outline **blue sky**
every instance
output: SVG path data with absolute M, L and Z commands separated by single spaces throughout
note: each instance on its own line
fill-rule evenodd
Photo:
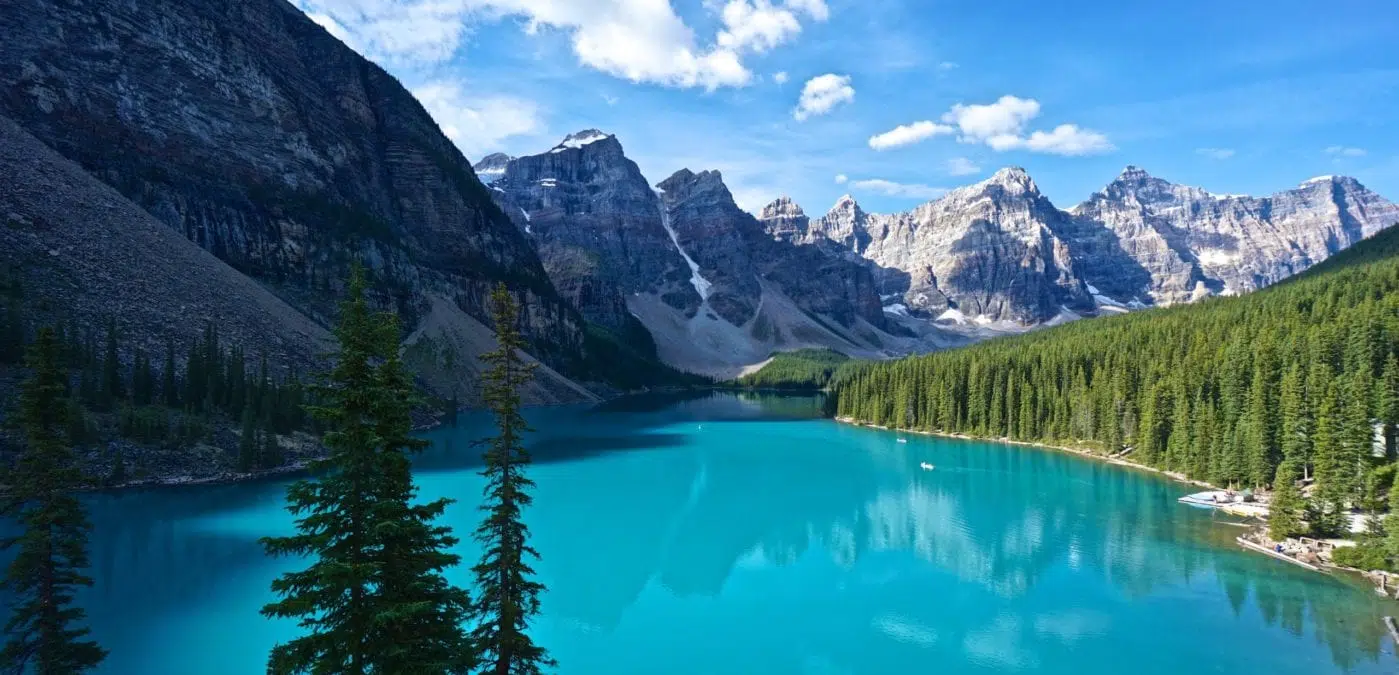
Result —
M 719 169 L 741 205 L 752 210 L 786 193 L 812 214 L 821 214 L 848 191 L 869 211 L 906 210 L 952 187 L 981 180 L 1003 165 L 1024 166 L 1054 203 L 1066 209 L 1112 180 L 1129 163 L 1160 177 L 1222 193 L 1268 194 L 1322 174 L 1349 174 L 1390 199 L 1399 200 L 1399 3 L 1391 1 L 1177 0 L 1163 4 L 1110 1 L 749 0 L 291 0 L 316 21 L 403 80 L 473 162 L 492 150 L 518 155 L 544 152 L 569 132 L 593 126 L 616 135 L 653 184 L 679 169 Z

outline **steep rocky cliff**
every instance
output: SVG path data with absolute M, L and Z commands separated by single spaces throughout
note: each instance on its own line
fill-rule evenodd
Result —
M 1254 290 L 1297 273 L 1399 220 L 1399 209 L 1351 178 L 1327 176 L 1311 179 L 1297 187 L 1266 197 L 1212 194 L 1203 189 L 1173 184 L 1130 165 L 1107 187 L 1070 211 L 1073 217 L 1059 230 L 1072 244 L 1073 259 L 1084 278 L 1104 296 L 1121 302 L 1178 303 L 1211 294 L 1234 294 Z
M 956 190 L 906 213 L 888 215 L 864 213 L 850 196 L 843 197 L 827 215 L 810 224 L 806 242 L 829 241 L 864 258 L 874 267 L 881 295 L 901 299 L 898 303 L 931 316 L 949 319 L 975 318 L 985 322 L 1009 321 L 1021 324 L 1045 322 L 1064 312 L 1091 312 L 1093 300 L 1077 274 L 1069 245 L 1055 234 L 1065 216 L 1040 193 L 1033 180 L 1020 168 L 1002 169 L 986 181 Z
M 495 205 L 465 159 L 413 97 L 395 79 L 342 44 L 284 0 L 8 0 L 0 15 L 0 111 L 166 224 L 320 322 L 326 323 L 351 260 L 363 260 L 371 269 L 377 299 L 402 313 L 408 330 L 416 329 L 440 297 L 479 322 L 488 289 L 499 280 L 511 284 L 525 305 L 524 326 L 537 356 L 564 367 L 581 359 L 581 319 L 555 292 L 533 247 Z
M 534 243 L 554 284 L 589 320 L 614 329 L 624 328 L 632 318 L 625 308 L 625 295 L 647 291 L 663 296 L 670 305 L 692 314 L 699 306 L 701 298 L 689 281 L 690 271 L 663 223 L 659 200 L 634 162 L 627 158 L 617 138 L 592 129 L 566 137 L 559 145 L 541 154 L 508 159 L 496 154 L 477 164 L 482 170 L 499 172 L 491 187 L 498 203 Z

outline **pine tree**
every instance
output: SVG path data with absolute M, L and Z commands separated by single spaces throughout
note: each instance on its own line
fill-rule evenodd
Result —
M 168 407 L 174 408 L 179 406 L 179 392 L 176 378 L 175 351 L 173 342 L 167 344 L 167 350 L 162 373 L 161 402 Z
M 474 568 L 479 593 L 472 611 L 477 627 L 472 633 L 486 671 L 495 675 L 531 675 L 555 665 L 542 648 L 534 644 L 526 632 L 531 621 L 539 611 L 539 595 L 545 588 L 535 580 L 527 559 L 539 557 L 528 541 L 528 530 L 522 520 L 522 510 L 532 502 L 529 490 L 534 484 L 523 472 L 531 461 L 521 437 L 531 430 L 520 412 L 520 389 L 531 378 L 532 364 L 526 364 L 519 354 L 526 345 L 517 328 L 517 308 L 504 284 L 498 285 L 489 298 L 499 347 L 481 357 L 489 366 L 484 375 L 484 399 L 494 415 L 498 434 L 487 441 L 485 456 L 486 499 L 481 508 L 488 514 L 474 534 L 485 550 L 481 560 Z
M 448 552 L 458 541 L 448 527 L 434 524 L 453 500 L 440 499 L 424 504 L 413 504 L 417 491 L 412 478 L 409 454 L 422 450 L 428 443 L 412 437 L 411 409 L 418 401 L 411 380 L 399 357 L 397 321 L 392 319 L 380 322 L 382 363 L 377 370 L 376 434 L 381 442 L 382 477 L 387 488 L 374 507 L 374 521 L 393 524 L 383 529 L 375 582 L 383 610 L 378 618 L 376 643 L 389 649 L 379 656 L 377 673 L 467 673 L 476 665 L 474 647 L 463 627 L 472 605 L 467 591 L 451 585 L 442 573 L 460 562 L 460 556 Z
M 244 411 L 242 423 L 238 453 L 237 467 L 240 472 L 248 472 L 257 467 L 260 447 L 257 436 L 258 431 L 255 418 L 251 409 Z
M 91 640 L 86 640 L 89 630 L 80 626 L 86 612 L 73 605 L 75 588 L 92 585 L 92 580 L 82 572 L 88 566 L 87 541 L 91 527 L 81 504 L 72 493 L 83 481 L 70 450 L 62 441 L 67 407 L 63 399 L 67 380 L 59 364 L 59 345 L 51 328 L 41 329 L 26 358 L 32 373 L 21 389 L 19 417 L 28 443 L 5 481 L 9 485 L 0 513 L 18 521 L 23 531 L 0 542 L 0 550 L 18 549 L 4 576 L 3 586 L 12 596 L 13 610 L 5 631 L 8 640 L 0 654 L 0 667 L 15 673 L 35 672 L 41 675 L 75 675 L 95 668 L 105 657 L 107 652 Z
M 108 325 L 105 351 L 101 366 L 101 375 L 98 404 L 99 409 L 106 411 L 112 410 L 115 402 L 125 397 L 118 353 L 118 342 L 116 325 L 114 321 Z
M 318 478 L 300 480 L 287 489 L 288 510 L 297 517 L 297 534 L 285 537 L 269 537 L 261 540 L 270 556 L 310 556 L 313 562 L 304 570 L 285 573 L 271 585 L 280 599 L 263 607 L 264 616 L 297 619 L 306 634 L 272 649 L 267 672 L 274 675 L 297 673 L 341 673 L 357 675 L 370 674 L 375 652 L 385 646 L 370 643 L 379 609 L 372 585 L 376 572 L 374 557 L 376 547 L 372 508 L 383 489 L 377 437 L 372 423 L 377 385 L 372 362 L 379 347 L 376 330 L 365 300 L 363 276 L 355 272 L 335 332 L 339 349 L 326 383 L 316 388 L 322 405 L 310 408 L 312 416 L 322 421 L 329 429 L 322 440 L 330 455 L 312 466 Z
M 1297 471 L 1292 461 L 1284 461 L 1278 468 L 1273 481 L 1274 487 L 1273 496 L 1269 507 L 1268 530 L 1270 539 L 1281 541 L 1302 532 L 1301 512 L 1302 508 L 1302 496 L 1296 485 Z

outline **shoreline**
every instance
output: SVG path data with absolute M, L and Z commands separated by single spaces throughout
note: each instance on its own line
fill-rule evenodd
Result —
M 860 421 L 850 417 L 838 416 L 831 419 L 838 423 L 899 433 L 977 441 L 994 442 L 1058 451 L 1092 459 L 1117 466 L 1143 471 L 1159 475 L 1180 483 L 1217 490 L 1226 489 L 1201 480 L 1190 478 L 1181 473 L 1159 469 L 1121 458 L 1102 454 L 1086 448 L 1037 442 L 1022 441 L 1005 438 L 984 437 L 965 434 L 934 431 L 899 429 Z

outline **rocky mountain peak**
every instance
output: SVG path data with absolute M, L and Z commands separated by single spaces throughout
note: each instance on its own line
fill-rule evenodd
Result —
M 707 170 L 696 173 L 688 169 L 681 169 L 657 185 L 662 193 L 663 201 L 668 204 L 702 196 L 705 201 L 711 204 L 736 205 L 727 187 L 723 182 L 722 175 L 718 170 Z
M 1038 194 L 1038 187 L 1023 167 L 1011 166 L 997 170 L 991 177 L 978 185 L 983 187 L 995 185 L 1003 188 L 1008 194 Z
M 1144 181 L 1153 177 L 1143 169 L 1134 165 L 1127 165 L 1113 182 L 1118 183 L 1134 183 Z
M 800 206 L 795 203 L 790 197 L 784 195 L 763 207 L 759 215 L 759 219 L 767 233 L 775 239 L 790 241 L 799 240 L 806 234 L 810 221 Z
M 568 135 L 550 151 L 556 153 L 571 149 L 580 149 L 586 146 L 603 141 L 616 141 L 616 137 L 596 129 L 586 129 Z
M 504 153 L 497 152 L 485 156 L 472 167 L 483 182 L 489 183 L 505 174 L 507 165 L 516 158 Z
M 801 207 L 793 201 L 790 197 L 783 195 L 770 203 L 763 207 L 760 213 L 760 219 L 767 219 L 783 217 L 800 217 L 805 215 Z

